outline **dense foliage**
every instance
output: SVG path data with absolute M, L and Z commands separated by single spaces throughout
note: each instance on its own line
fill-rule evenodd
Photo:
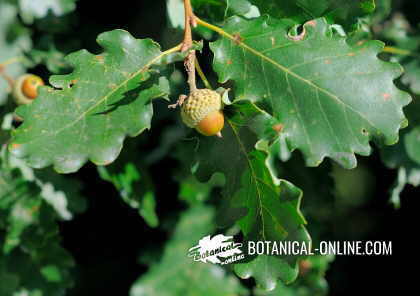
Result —
M 95 212 L 89 186 L 104 195 L 118 193 L 124 203 L 149 227 L 138 250 L 140 264 L 148 267 L 130 285 L 129 296 L 227 295 L 327 295 L 329 288 L 324 275 L 334 258 L 330 256 L 256 256 L 226 268 L 192 261 L 186 251 L 206 234 L 229 233 L 243 240 L 292 240 L 317 242 L 323 239 L 374 239 L 365 236 L 376 216 L 354 216 L 352 212 L 376 199 L 373 183 L 381 183 L 394 212 L 401 206 L 400 197 L 406 185 L 420 186 L 420 33 L 411 15 L 404 15 L 406 1 L 376 0 L 191 0 L 198 25 L 193 29 L 194 40 L 190 45 L 184 35 L 184 1 L 174 0 L 142 6 L 143 12 L 124 20 L 128 27 L 111 26 L 112 18 L 102 23 L 87 15 L 87 0 L 0 0 L 0 296 L 46 296 L 87 293 L 71 249 L 62 244 L 63 230 L 87 210 Z M 178 109 L 167 109 L 182 94 L 188 95 L 191 88 L 191 71 L 188 67 L 192 52 L 197 55 L 197 87 L 217 89 L 223 96 L 225 123 L 221 138 L 203 136 L 183 124 Z M 37 97 L 31 103 L 16 106 L 12 82 L 25 72 L 43 76 L 47 85 L 39 87 Z M 147 242 L 147 233 L 165 233 L 165 243 L 158 246 Z M 394 183 L 383 182 L 377 173 L 387 169 Z M 349 216 L 358 230 L 346 232 L 345 220 Z M 109 207 L 106 215 L 113 218 L 113 209 Z M 168 182 L 176 183 L 175 189 L 166 187 Z M 134 10 L 128 0 L 126 11 Z M 102 185 L 114 192 L 101 191 Z M 113 13 L 118 21 L 118 9 Z

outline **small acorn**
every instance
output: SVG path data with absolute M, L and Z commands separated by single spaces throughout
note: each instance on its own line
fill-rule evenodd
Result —
M 17 79 L 14 84 L 13 89 L 13 96 L 17 104 L 20 105 L 32 103 L 32 102 L 38 95 L 38 87 L 44 85 L 44 82 L 39 76 L 31 74 L 24 74 Z
M 222 100 L 220 94 L 215 91 L 207 89 L 198 89 L 192 92 L 182 105 L 181 112 L 181 116 L 184 123 L 188 126 L 195 129 L 202 134 L 206 136 L 212 136 L 216 135 L 221 137 L 221 131 L 224 125 L 224 116 L 222 112 Z

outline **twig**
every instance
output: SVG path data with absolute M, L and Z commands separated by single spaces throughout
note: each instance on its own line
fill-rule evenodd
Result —
M 181 48 L 181 52 L 184 52 L 190 49 L 193 45 L 192 32 L 191 26 L 195 27 L 197 26 L 196 17 L 193 12 L 190 0 L 184 0 L 185 22 L 184 40 Z M 184 61 L 185 68 L 188 74 L 188 82 L 191 93 L 197 89 L 196 84 L 195 61 L 196 57 L 195 50 L 191 50 L 188 54 Z
M 5 68 L 6 68 L 4 64 L 0 64 L 0 77 L 4 78 L 9 85 L 11 92 L 13 89 L 13 85 L 14 87 L 15 80 L 11 77 L 5 72 Z
M 383 52 L 385 52 L 393 54 L 404 55 L 416 57 L 420 57 L 418 54 L 414 53 L 411 51 L 395 47 L 389 46 L 385 46 L 383 50 Z
M 204 84 L 207 89 L 212 89 L 212 87 L 210 83 L 204 73 L 201 67 L 197 58 L 196 58 L 195 62 L 195 66 L 196 70 Z

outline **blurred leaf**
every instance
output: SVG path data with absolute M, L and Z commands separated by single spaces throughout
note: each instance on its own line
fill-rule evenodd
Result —
M 36 19 L 46 17 L 49 12 L 57 16 L 61 16 L 71 12 L 76 8 L 76 4 L 74 3 L 78 0 L 19 0 L 20 15 L 25 23 L 30 24 Z
M 167 12 L 170 23 L 172 27 L 177 28 L 183 29 L 185 24 L 183 23 L 185 22 L 184 17 L 184 8 L 183 1 L 181 0 L 167 0 Z
M 214 22 L 220 22 L 233 15 L 246 15 L 250 11 L 251 7 L 250 1 L 246 0 L 191 0 L 192 5 L 196 14 L 210 20 Z
M 332 256 L 322 256 L 318 255 L 316 256 L 310 256 L 306 259 L 300 262 L 300 272 L 298 280 L 290 285 L 279 285 L 273 290 L 269 292 L 256 288 L 254 292 L 255 296 L 320 296 L 328 295 L 328 285 L 324 277 L 330 263 L 335 258 Z
M 9 77 L 16 78 L 25 72 L 25 68 L 22 64 L 23 57 L 23 53 L 31 48 L 31 43 L 28 32 L 20 30 L 19 32 L 13 30 L 13 26 L 17 26 L 17 9 L 12 5 L 4 2 L 0 2 L 0 64 L 6 64 L 6 68 L 4 70 Z M 0 106 L 5 104 L 10 91 L 10 87 L 6 81 L 0 75 Z
M 45 64 L 49 71 L 53 73 L 58 74 L 65 72 L 71 69 L 70 65 L 66 62 L 64 58 L 64 54 L 55 47 L 55 43 L 51 36 L 45 36 L 41 38 L 37 44 L 36 48 L 32 49 L 28 54 L 31 60 L 36 64 Z
M 259 8 L 262 13 L 266 13 L 273 17 L 282 18 L 288 18 L 293 19 L 301 23 L 323 16 L 328 17 L 334 23 L 348 26 L 353 25 L 357 17 L 372 13 L 375 9 L 375 0 L 274 0 L 270 1 L 262 0 L 251 0 L 251 2 Z
M 180 200 L 187 202 L 191 206 L 198 204 L 202 204 L 203 203 L 210 198 L 211 193 L 214 187 L 222 187 L 225 183 L 225 179 L 223 175 L 219 174 L 214 174 L 208 182 L 204 183 L 198 181 L 195 176 L 192 175 L 187 178 L 179 179 L 180 187 L 179 196 Z
M 227 275 L 224 269 L 218 266 L 194 261 L 187 256 L 188 249 L 204 236 L 210 234 L 215 230 L 215 226 L 213 222 L 214 216 L 214 212 L 211 208 L 202 206 L 197 206 L 185 212 L 178 223 L 172 237 L 167 243 L 161 258 L 160 262 L 153 264 L 148 271 L 135 282 L 130 291 L 130 296 L 157 296 L 192 295 L 221 296 L 248 295 L 247 290 L 241 286 L 239 281 L 231 275 Z
M 148 169 L 144 164 L 144 159 L 149 157 L 148 156 L 139 154 L 140 147 L 138 147 L 138 142 L 134 140 L 126 142 L 125 147 L 117 161 L 110 165 L 106 166 L 98 166 L 98 171 L 99 175 L 102 179 L 111 183 L 119 193 L 124 202 L 134 209 L 138 210 L 139 215 L 142 216 L 146 223 L 151 227 L 158 227 L 159 221 L 156 212 L 156 204 L 154 192 L 154 185 L 150 175 Z
M 407 134 L 405 132 L 401 137 L 401 139 L 398 144 L 391 147 L 388 147 L 381 149 L 381 153 L 382 159 L 386 165 L 390 168 L 394 169 L 398 169 L 398 176 L 396 181 L 391 190 L 391 201 L 397 209 L 400 207 L 400 194 L 407 184 L 410 184 L 414 186 L 420 186 L 420 165 L 411 159 L 408 154 L 406 148 L 406 138 Z
M 410 159 L 414 161 L 420 166 L 420 126 L 416 126 L 416 127 L 412 129 L 405 135 L 404 140 L 405 148 Z
M 27 166 L 25 162 L 12 156 L 4 151 L 2 157 L 7 163 L 9 169 L 18 169 L 24 180 L 34 184 L 40 191 L 39 196 L 52 206 L 63 221 L 64 220 L 71 220 L 73 217 L 73 213 L 79 213 L 84 211 L 86 207 L 86 200 L 80 195 L 81 187 L 80 182 L 72 178 L 59 175 L 50 169 L 34 170 Z
M 13 133 L 14 137 L 9 149 L 17 156 L 26 158 L 29 165 L 38 168 L 46 167 L 52 164 L 58 172 L 66 173 L 75 172 L 89 159 L 99 166 L 113 162 L 121 151 L 123 139 L 128 135 L 133 137 L 150 128 L 150 122 L 153 114 L 152 99 L 167 96 L 169 89 L 167 80 L 163 77 L 151 79 L 151 66 L 163 57 L 158 45 L 149 39 L 139 40 L 133 38 L 127 31 L 115 30 L 99 35 L 97 42 L 105 48 L 101 55 L 93 55 L 84 50 L 69 55 L 67 61 L 76 68 L 71 74 L 51 77 L 50 81 L 56 89 L 41 87 L 39 97 L 31 104 L 19 107 L 17 113 L 24 119 L 24 123 Z
M 0 292 L 5 291 L 19 293 L 23 295 L 57 296 L 62 295 L 67 288 L 71 286 L 70 271 L 74 264 L 70 255 L 61 247 L 56 222 L 58 214 L 46 201 L 42 196 L 42 188 L 36 180 L 28 181 L 22 170 L 10 166 L 10 162 L 3 152 L 0 156 L 0 249 L 0 278 L 6 278 L 10 280 L 7 284 L 1 281 Z M 0 294 L 4 296 L 13 294 Z
M 380 36 L 391 41 L 399 51 L 392 59 L 401 63 L 404 67 L 404 72 L 401 81 L 410 88 L 410 90 L 416 94 L 420 94 L 420 55 L 418 54 L 420 49 L 420 34 L 415 34 L 413 29 L 403 15 L 399 14 L 395 14 L 390 21 L 385 24 L 383 31 L 380 32 Z
M 119 192 L 123 200 L 131 207 L 138 210 L 139 213 L 150 227 L 157 227 L 159 222 L 155 211 L 156 203 L 154 194 L 151 185 L 151 181 L 146 178 L 145 174 L 140 171 L 133 162 L 123 162 L 118 162 L 106 167 L 102 166 L 98 167 L 98 171 L 101 178 L 112 183 Z
M 288 37 L 288 30 L 292 24 L 286 20 L 276 21 L 264 17 L 250 21 L 232 17 L 223 29 L 234 35 L 229 38 L 223 37 L 210 46 L 215 55 L 214 67 L 222 84 L 230 80 L 235 82 L 235 101 L 250 100 L 275 117 L 283 127 L 282 131 L 286 136 L 286 141 L 290 150 L 299 149 L 304 155 L 308 166 L 318 166 L 325 157 L 330 157 L 346 168 L 353 168 L 357 164 L 355 153 L 368 156 L 372 150 L 368 142 L 372 139 L 379 143 L 394 144 L 398 139 L 398 130 L 408 124 L 401 109 L 410 102 L 410 96 L 395 87 L 393 80 L 401 74 L 402 68 L 397 64 L 384 62 L 377 58 L 377 54 L 382 50 L 383 44 L 377 41 L 371 41 L 352 47 L 347 44 L 344 38 L 333 33 L 333 29 L 321 18 L 306 24 L 300 37 Z

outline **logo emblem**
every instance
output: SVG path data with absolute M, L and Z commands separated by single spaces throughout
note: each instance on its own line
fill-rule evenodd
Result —
M 206 263 L 220 264 L 222 265 L 232 263 L 240 260 L 244 258 L 243 253 L 241 249 L 242 245 L 241 243 L 235 243 L 233 240 L 233 236 L 226 236 L 222 234 L 219 234 L 212 237 L 209 235 L 201 239 L 197 245 L 189 249 L 188 254 L 189 257 L 193 257 L 194 261 L 200 261 Z

